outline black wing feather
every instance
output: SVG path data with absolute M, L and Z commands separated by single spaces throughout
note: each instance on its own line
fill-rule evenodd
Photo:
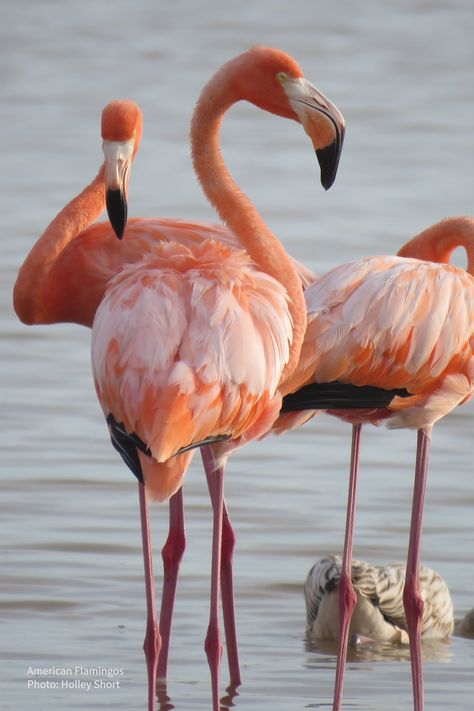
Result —
M 372 386 L 358 386 L 335 381 L 328 383 L 311 383 L 284 397 L 281 412 L 287 412 L 303 410 L 355 409 L 378 408 L 387 407 L 395 397 L 409 397 L 410 393 L 404 388 L 388 390 Z

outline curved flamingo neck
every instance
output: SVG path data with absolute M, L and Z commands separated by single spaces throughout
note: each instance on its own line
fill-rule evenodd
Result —
M 14 289 L 13 299 L 15 311 L 20 319 L 26 323 L 49 323 L 48 306 L 45 302 L 43 290 L 47 282 L 51 269 L 65 248 L 72 240 L 78 234 L 91 224 L 101 213 L 105 209 L 104 165 L 102 165 L 97 176 L 83 191 L 67 204 L 51 222 L 28 255 L 20 270 Z
M 282 245 L 266 224 L 254 205 L 235 183 L 225 165 L 220 148 L 220 129 L 225 112 L 241 98 L 232 89 L 232 63 L 229 63 L 211 79 L 201 94 L 193 116 L 191 127 L 191 143 L 194 169 L 205 193 L 211 204 L 215 207 L 221 218 L 239 239 L 242 245 L 261 270 L 278 280 L 286 289 L 289 296 L 289 309 L 293 323 L 293 336 L 289 359 L 282 373 L 280 386 L 287 380 L 297 365 L 306 327 L 306 309 L 301 282 L 294 266 Z
M 453 251 L 458 247 L 463 247 L 467 255 L 467 271 L 474 276 L 474 219 L 467 216 L 447 218 L 431 226 L 420 233 L 411 240 L 397 253 L 401 256 L 410 257 L 443 263 L 449 263 Z

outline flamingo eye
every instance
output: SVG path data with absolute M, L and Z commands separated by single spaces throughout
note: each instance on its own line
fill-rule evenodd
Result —
M 288 78 L 288 75 L 284 72 L 278 72 L 276 75 L 276 77 L 279 83 L 283 84 Z

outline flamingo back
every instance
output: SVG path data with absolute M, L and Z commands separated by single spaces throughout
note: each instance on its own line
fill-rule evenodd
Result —
M 212 435 L 225 434 L 237 438 L 247 432 L 270 411 L 275 410 L 276 389 L 289 353 L 292 331 L 285 290 L 277 281 L 256 269 L 244 252 L 238 252 L 214 241 L 207 241 L 190 248 L 175 243 L 156 245 L 153 255 L 136 264 L 126 266 L 111 282 L 97 312 L 92 331 L 92 360 L 95 385 L 105 416 L 112 414 L 117 422 L 122 422 L 128 432 L 137 434 L 151 451 L 155 462 L 165 463 L 182 447 Z M 154 496 L 165 498 L 180 485 L 175 471 L 170 484 L 165 471 L 162 480 L 153 484 Z M 144 470 L 145 482 L 152 466 L 147 457 L 139 453 L 141 462 L 147 465 Z
M 470 395 L 474 380 L 474 278 L 461 269 L 450 265 L 384 256 L 367 258 L 338 267 L 322 277 L 305 291 L 308 310 L 308 326 L 297 373 L 293 377 L 293 388 L 309 382 L 350 382 L 356 385 L 371 385 L 383 388 L 406 388 L 413 397 L 394 398 L 388 409 L 398 415 L 390 418 L 389 426 L 425 426 L 433 423 Z
M 192 249 L 205 239 L 214 239 L 236 250 L 240 249 L 240 243 L 233 233 L 221 225 L 215 224 L 193 223 L 182 220 L 161 218 L 132 218 L 128 222 L 123 241 L 117 240 L 108 221 L 95 223 L 78 234 L 56 258 L 42 290 L 43 307 L 49 322 L 74 322 L 91 327 L 97 309 L 104 295 L 109 281 L 128 264 L 136 263 L 154 254 L 157 245 L 163 242 L 176 242 Z M 313 272 L 297 260 L 293 260 L 304 288 L 315 280 Z

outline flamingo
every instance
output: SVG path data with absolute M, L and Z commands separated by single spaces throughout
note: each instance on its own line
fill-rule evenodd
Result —
M 134 221 L 126 234 L 131 236 L 120 243 L 110 241 L 110 231 L 105 224 L 89 226 L 104 208 L 106 181 L 112 176 L 116 180 L 115 168 L 108 172 L 102 167 L 97 178 L 64 208 L 46 230 L 27 258 L 19 274 L 14 292 L 14 305 L 20 319 L 27 323 L 75 322 L 89 326 L 112 276 L 130 264 L 153 252 L 153 247 L 158 239 L 187 240 L 201 239 L 207 230 L 223 241 L 232 239 L 221 227 L 197 225 L 175 221 L 157 219 Z M 232 73 L 230 66 L 216 78 L 215 85 L 221 84 L 220 92 L 221 105 L 207 106 L 208 118 L 213 118 L 214 136 L 208 135 L 209 141 L 219 164 L 219 153 L 216 138 L 222 114 L 233 101 L 245 98 L 268 110 L 301 122 L 312 139 L 320 162 L 322 183 L 327 189 L 334 179 L 344 132 L 343 116 L 321 94 L 304 79 L 296 62 L 282 52 L 268 48 L 255 48 L 235 59 Z M 130 158 L 135 156 L 141 134 L 141 123 L 125 136 L 121 135 L 117 138 L 130 149 L 129 139 L 135 136 Z M 247 211 L 247 225 L 258 229 L 260 224 L 253 214 L 251 205 L 240 195 Z M 122 161 L 123 189 L 127 188 L 129 161 Z M 110 207 L 117 220 L 117 206 L 112 195 L 108 194 Z M 289 310 L 297 313 L 297 291 Z M 122 232 L 126 220 L 123 216 L 117 232 Z M 271 270 L 278 255 L 269 258 Z M 293 348 L 296 355 L 297 338 L 293 337 Z M 288 361 L 285 368 L 289 372 L 292 361 Z M 111 136 L 105 140 L 115 141 L 117 135 Z M 145 550 L 149 545 L 149 538 L 145 537 Z M 232 191 L 233 185 L 230 180 L 227 187 Z M 212 117 L 213 110 L 221 115 Z M 118 429 L 114 435 L 124 434 Z M 258 72 L 252 72 L 254 63 Z M 227 513 L 224 507 L 224 523 Z M 226 81 L 234 86 L 225 86 Z M 236 220 L 229 216 L 230 223 Z M 300 340 L 303 329 L 300 325 Z
M 469 218 L 454 218 L 438 223 L 411 240 L 396 257 L 382 256 L 370 257 L 337 267 L 322 277 L 305 291 L 308 314 L 308 326 L 299 364 L 289 385 L 293 391 L 283 402 L 282 412 L 325 408 L 353 423 L 353 434 L 343 564 L 340 585 L 340 632 L 333 709 L 340 710 L 350 621 L 356 598 L 351 581 L 352 545 L 361 426 L 363 422 L 384 423 L 391 428 L 409 427 L 418 431 L 416 467 L 405 586 L 403 596 L 410 646 L 415 711 L 423 710 L 423 686 L 420 633 L 423 605 L 418 580 L 422 520 L 431 433 L 433 424 L 472 396 L 474 379 L 474 239 L 471 232 L 473 221 Z M 467 251 L 467 272 L 448 263 L 450 254 L 459 245 Z
M 194 114 L 191 132 L 194 167 L 207 196 L 248 252 L 235 252 L 212 240 L 192 248 L 174 243 L 156 245 L 153 255 L 126 267 L 110 282 L 94 319 L 92 334 L 92 360 L 96 389 L 116 446 L 144 485 L 139 486 L 144 544 L 148 541 L 148 498 L 167 499 L 179 489 L 194 446 L 203 446 L 203 457 L 213 508 L 213 536 L 210 619 L 205 646 L 211 673 L 213 709 L 218 709 L 219 675 L 221 648 L 218 620 L 218 590 L 222 529 L 224 465 L 231 450 L 268 430 L 278 415 L 285 383 L 297 363 L 307 321 L 300 279 L 290 259 L 246 196 L 239 191 L 225 168 L 219 151 L 219 130 L 224 113 L 235 102 L 244 98 L 267 110 L 302 123 L 313 142 L 320 163 L 322 184 L 328 189 L 335 177 L 345 123 L 337 109 L 303 77 L 294 59 L 276 49 L 256 47 L 225 64 L 204 88 Z M 152 693 L 156 679 L 156 662 L 160 641 L 152 597 L 151 547 L 145 545 L 150 561 L 147 584 L 148 620 L 145 645 L 149 675 L 149 708 L 153 707 Z M 119 237 L 123 226 L 124 195 L 112 200 L 109 215 Z M 208 436 L 231 440 L 208 445 Z
M 101 168 L 96 178 L 59 213 L 46 229 L 29 254 L 20 270 L 14 289 L 14 307 L 20 319 L 27 324 L 42 324 L 70 322 L 91 327 L 98 306 L 111 279 L 127 264 L 133 263 L 152 253 L 158 241 L 164 241 L 193 246 L 210 237 L 236 249 L 240 246 L 238 239 L 221 225 L 209 225 L 162 218 L 136 218 L 128 221 L 125 240 L 118 241 L 109 223 L 93 223 L 105 208 L 107 192 L 111 211 L 116 211 L 114 192 L 109 190 L 117 167 L 109 164 L 107 180 L 105 165 Z M 170 502 L 170 532 L 162 553 L 164 568 L 164 586 L 160 619 L 163 643 L 158 669 L 159 678 L 166 678 L 169 638 L 174 595 L 179 565 L 185 547 L 184 518 L 182 492 L 178 491 Z M 224 505 L 222 579 L 224 616 L 231 681 L 235 686 L 241 683 L 234 620 L 232 582 L 232 556 L 234 537 L 227 511 Z M 135 132 L 135 145 L 132 160 L 138 150 L 142 129 L 141 113 L 134 102 L 111 102 L 103 114 L 103 126 L 110 132 L 104 135 L 105 141 L 122 143 Z M 328 149 L 318 149 L 327 188 L 330 180 L 331 162 Z M 315 277 L 310 270 L 293 259 L 303 285 L 307 285 Z M 308 93 L 303 99 L 312 101 Z M 118 228 L 122 232 L 125 220 Z M 122 176 L 128 183 L 128 174 Z
M 26 258 L 19 272 L 14 289 L 13 300 L 16 314 L 26 324 L 76 323 L 90 328 L 109 281 L 126 265 L 139 261 L 146 255 L 152 254 L 157 242 L 172 242 L 194 247 L 204 240 L 212 238 L 235 249 L 241 248 L 238 238 L 222 225 L 163 218 L 134 218 L 127 220 L 126 239 L 119 241 L 109 222 L 94 222 L 106 208 L 106 193 L 111 211 L 117 212 L 115 183 L 110 183 L 115 167 L 110 164 L 107 181 L 104 164 L 95 179 L 64 207 L 43 233 Z M 172 611 L 179 567 L 185 548 L 184 513 L 182 492 L 178 491 L 170 501 L 170 531 L 162 553 L 164 572 L 164 584 L 160 617 L 162 645 L 158 668 L 158 678 L 166 678 Z M 224 618 L 231 683 L 236 686 L 240 684 L 240 676 L 233 604 L 232 560 L 235 539 L 227 510 L 224 504 L 222 577 Z M 142 119 L 139 107 L 132 101 L 116 101 L 110 103 L 103 112 L 103 124 L 110 133 L 105 141 L 122 143 L 122 138 L 136 130 L 134 158 L 138 149 L 142 133 Z M 311 270 L 292 258 L 304 288 L 316 278 Z M 322 148 L 319 152 L 321 161 L 329 161 Z M 116 227 L 122 235 L 125 228 L 125 220 Z
M 149 675 L 149 708 L 153 708 L 152 690 L 155 686 L 160 639 L 153 601 L 147 498 L 167 499 L 179 489 L 192 452 L 189 448 L 203 445 L 203 458 L 213 509 L 213 531 L 210 620 L 205 645 L 211 673 L 213 709 L 218 709 L 219 675 L 221 648 L 218 621 L 218 591 L 222 529 L 224 464 L 233 448 L 267 431 L 278 415 L 285 382 L 297 364 L 306 324 L 303 291 L 294 265 L 246 196 L 238 190 L 224 166 L 218 145 L 220 125 L 225 111 L 237 100 L 246 99 L 265 109 L 300 122 L 311 137 L 320 162 L 323 187 L 329 187 L 335 177 L 344 127 L 342 116 L 305 78 L 293 58 L 277 50 L 257 47 L 226 63 L 204 88 L 193 116 L 191 134 L 194 168 L 208 198 L 248 252 L 233 251 L 214 241 L 206 241 L 192 249 L 175 243 L 156 245 L 153 255 L 126 267 L 109 283 L 94 320 L 92 332 L 92 364 L 97 393 L 115 443 L 139 480 L 140 505 L 145 555 L 150 561 L 147 577 L 148 624 L 145 645 Z M 119 237 L 122 231 L 126 204 L 124 192 L 110 202 L 109 215 Z M 224 437 L 231 441 L 208 444 L 208 437 Z
M 28 255 L 18 274 L 13 294 L 14 308 L 20 319 L 27 324 L 44 324 L 70 322 L 91 327 L 98 306 L 112 277 L 121 271 L 124 265 L 136 262 L 152 252 L 158 241 L 172 241 L 193 245 L 210 238 L 216 239 L 236 249 L 240 245 L 233 234 L 220 225 L 209 225 L 162 218 L 135 218 L 128 221 L 126 240 L 118 241 L 109 222 L 93 223 L 105 209 L 108 195 L 111 210 L 117 209 L 113 201 L 116 194 L 117 177 L 123 140 L 136 135 L 132 161 L 138 150 L 142 133 L 142 117 L 140 109 L 134 102 L 121 100 L 109 103 L 102 113 L 102 134 L 105 144 L 110 144 L 108 164 L 104 163 L 95 179 L 64 207 L 43 233 Z M 178 491 L 170 501 L 170 532 L 162 552 L 164 568 L 164 583 L 160 619 L 163 643 L 159 661 L 158 674 L 161 679 L 166 677 L 172 610 L 179 566 L 185 546 L 184 514 L 182 492 Z M 233 531 L 225 508 L 223 546 L 225 546 L 227 567 L 223 569 L 223 588 L 231 588 L 223 600 L 231 683 L 238 685 L 240 677 L 232 597 L 232 569 Z M 308 284 L 313 276 L 310 270 L 294 260 L 303 284 Z M 128 174 L 123 173 L 123 179 L 128 182 Z
M 350 625 L 350 638 L 355 643 L 364 640 L 408 644 L 406 619 L 403 604 L 403 589 L 405 581 L 405 566 L 401 564 L 374 566 L 364 561 L 353 560 L 351 566 L 351 579 L 357 598 Z M 342 558 L 338 556 L 328 556 L 316 561 L 308 573 L 305 583 L 304 592 L 307 616 L 307 633 L 310 638 L 334 641 L 339 640 L 339 586 L 342 569 Z M 424 602 L 421 629 L 421 638 L 442 639 L 450 636 L 454 629 L 453 604 L 447 583 L 436 571 L 420 565 L 419 578 L 420 591 Z
M 26 324 L 42 324 L 71 322 L 90 327 L 109 280 L 127 264 L 133 263 L 151 253 L 158 241 L 179 241 L 183 244 L 195 245 L 211 237 L 236 249 L 239 243 L 233 234 L 220 225 L 209 225 L 162 218 L 134 218 L 128 222 L 126 241 L 118 241 L 114 230 L 108 222 L 90 224 L 105 209 L 107 201 L 111 210 L 115 210 L 117 172 L 121 167 L 123 182 L 129 184 L 123 161 L 123 139 L 136 136 L 131 161 L 138 151 L 142 133 L 142 117 L 140 109 L 133 101 L 111 101 L 102 112 L 102 136 L 109 155 L 95 179 L 59 213 L 44 232 L 27 257 L 19 272 L 14 289 L 14 307 L 19 318 Z M 160 623 L 162 644 L 157 673 L 160 679 L 166 677 L 172 614 L 179 567 L 185 546 L 183 497 L 181 489 L 170 499 L 170 531 L 162 552 L 164 576 Z M 227 510 L 224 503 L 223 536 L 223 562 L 222 579 L 224 620 L 231 682 L 235 687 L 240 683 L 240 675 L 233 598 L 232 557 L 235 540 Z M 304 287 L 315 278 L 310 269 L 293 259 Z

